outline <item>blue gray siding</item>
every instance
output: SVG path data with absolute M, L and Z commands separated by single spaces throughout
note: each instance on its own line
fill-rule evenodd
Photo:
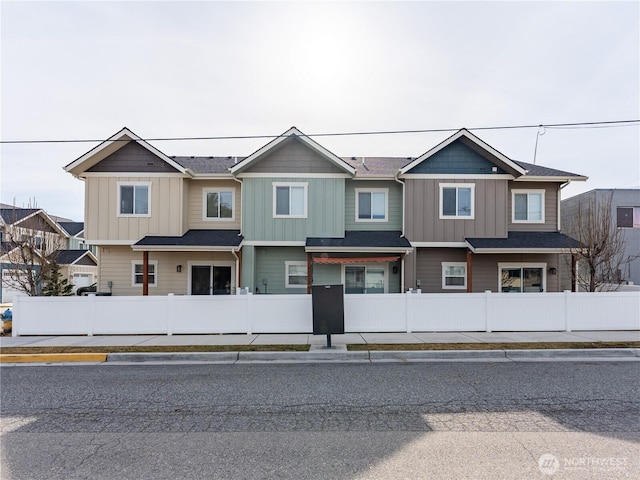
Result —
M 498 167 L 497 171 L 493 173 L 492 168 L 496 165 L 458 140 L 457 140 L 419 164 L 407 173 L 412 174 L 502 174 L 506 173 L 502 168 Z

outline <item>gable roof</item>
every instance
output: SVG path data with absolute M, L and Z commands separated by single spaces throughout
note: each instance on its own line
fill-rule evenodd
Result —
M 132 141 L 143 147 L 181 173 L 185 174 L 189 174 L 188 170 L 168 156 L 163 153 L 133 133 L 128 128 L 124 128 L 63 168 L 64 170 L 76 176 L 80 176 L 89 169 L 120 149 Z
M 93 253 L 89 250 L 58 250 L 53 256 L 56 261 L 59 265 L 72 265 L 77 263 L 84 258 L 91 260 L 91 263 L 97 265 L 97 259 Z
M 19 224 L 26 222 L 30 219 L 38 216 L 56 232 L 64 236 L 66 233 L 57 222 L 52 219 L 44 210 L 37 208 L 23 208 L 13 207 L 11 208 L 0 208 L 0 216 L 2 219 L 2 224 L 9 225 L 20 226 Z M 32 229 L 30 230 L 41 231 L 29 225 L 26 225 L 21 228 Z
M 239 163 L 231 168 L 231 173 L 235 175 L 247 169 L 252 164 L 260 160 L 268 153 L 272 151 L 284 142 L 292 138 L 297 138 L 310 148 L 342 170 L 351 175 L 355 175 L 355 169 L 341 158 L 337 156 L 304 134 L 295 127 L 291 127 L 290 129 L 279 136 L 244 159 Z
M 59 221 L 58 224 L 67 232 L 69 236 L 73 237 L 84 231 L 84 222 L 75 222 Z
M 518 164 L 489 145 L 465 129 L 461 129 L 453 135 L 443 141 L 400 169 L 400 174 L 403 175 L 408 173 L 415 167 L 450 145 L 454 142 L 459 140 L 465 145 L 489 160 L 489 161 L 500 166 L 505 170 L 517 177 L 525 174 L 526 170 Z

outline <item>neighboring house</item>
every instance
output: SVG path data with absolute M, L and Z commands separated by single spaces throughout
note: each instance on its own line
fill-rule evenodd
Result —
M 0 208 L 0 230 L 2 234 L 2 240 L 0 248 L 0 272 L 2 279 L 2 287 L 0 291 L 0 302 L 12 302 L 13 296 L 17 293 L 24 293 L 8 285 L 10 277 L 15 275 L 15 270 L 21 270 L 20 265 L 15 263 L 16 259 L 15 253 L 21 240 L 25 238 L 31 238 L 38 249 L 46 256 L 54 256 L 60 266 L 63 277 L 74 285 L 74 290 L 83 285 L 89 285 L 94 282 L 97 274 L 97 259 L 92 251 L 86 249 L 86 244 L 81 240 L 83 228 L 82 222 L 58 221 L 43 210 L 38 208 L 21 208 L 3 204 Z M 40 260 L 34 268 L 39 269 Z M 65 223 L 68 230 L 64 228 Z
M 256 293 L 309 293 L 312 284 L 344 284 L 346 293 L 394 293 L 417 287 L 429 292 L 482 291 L 557 291 L 559 255 L 576 243 L 559 232 L 559 191 L 566 182 L 587 179 L 583 176 L 510 160 L 464 129 L 417 158 L 343 158 L 335 155 L 294 127 L 247 157 L 169 157 L 125 128 L 64 168 L 85 182 L 87 242 L 98 247 L 99 267 L 99 290 L 110 290 L 116 295 L 157 294 L 233 294 L 239 286 Z
M 624 264 L 617 276 L 621 283 L 640 285 L 640 189 L 595 189 L 561 201 L 561 213 L 566 218 L 575 218 L 579 204 L 585 209 L 594 204 L 598 209 L 600 205 L 606 205 L 610 203 L 611 209 L 610 213 L 613 227 L 620 229 L 625 243 L 624 259 L 633 259 L 629 262 Z

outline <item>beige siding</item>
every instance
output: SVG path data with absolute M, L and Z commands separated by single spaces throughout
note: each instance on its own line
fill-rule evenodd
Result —
M 509 186 L 508 207 L 508 219 L 509 223 L 508 227 L 509 231 L 558 231 L 558 205 L 559 183 L 521 182 L 510 182 Z M 544 223 L 513 223 L 513 199 L 512 190 L 544 190 L 545 203 L 544 208 Z
M 413 242 L 462 242 L 468 237 L 507 237 L 507 180 L 499 180 L 407 179 L 406 184 L 406 225 L 407 237 Z M 474 220 L 439 219 L 440 203 L 440 183 L 462 183 L 475 185 L 475 201 Z
M 189 181 L 187 200 L 188 220 L 188 229 L 241 229 L 241 183 L 231 180 L 221 180 L 217 181 L 211 180 L 203 181 Z M 218 189 L 235 190 L 234 203 L 234 221 L 225 221 L 204 219 L 203 205 L 204 189 Z
M 179 295 L 188 294 L 189 274 L 189 263 L 215 264 L 216 262 L 233 263 L 235 268 L 235 257 L 229 252 L 149 252 L 149 262 L 158 261 L 157 286 L 149 286 L 149 295 L 165 295 L 172 293 Z M 132 286 L 132 261 L 142 262 L 142 252 L 133 252 L 129 246 L 110 246 L 99 249 L 100 260 L 98 291 L 109 291 L 108 282 L 112 282 L 112 295 L 142 295 L 142 286 Z M 182 265 L 182 271 L 177 273 L 177 265 Z M 235 275 L 231 284 L 235 288 Z
M 85 216 L 85 232 L 88 243 L 95 240 L 100 241 L 110 240 L 135 242 L 147 235 L 183 235 L 183 178 L 175 176 L 136 177 L 99 177 L 88 177 L 86 181 L 87 199 L 87 208 Z M 151 186 L 150 217 L 118 217 L 118 182 L 149 182 Z

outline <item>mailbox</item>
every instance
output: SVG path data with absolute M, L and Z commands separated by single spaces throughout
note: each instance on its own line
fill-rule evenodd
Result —
M 316 285 L 312 286 L 313 333 L 315 335 L 319 335 L 344 334 L 344 289 L 342 284 L 337 285 Z

